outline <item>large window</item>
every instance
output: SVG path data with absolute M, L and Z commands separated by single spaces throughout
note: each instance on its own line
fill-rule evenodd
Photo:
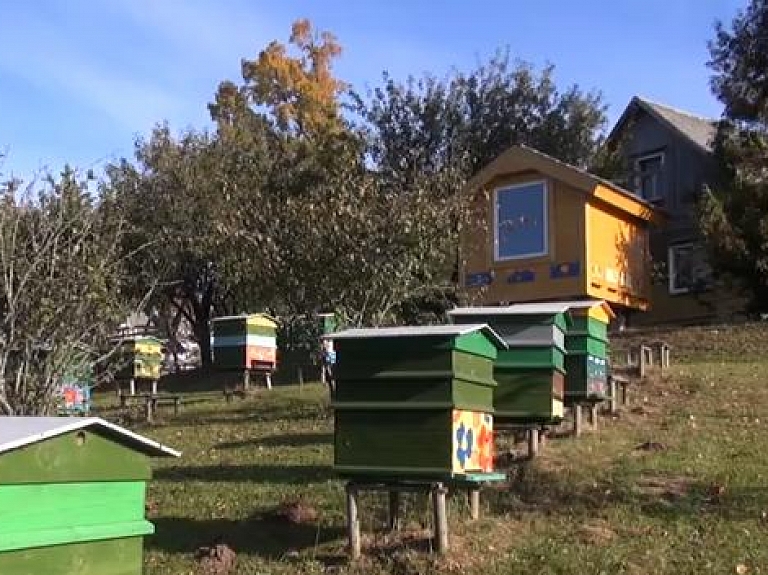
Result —
M 510 260 L 545 255 L 548 250 L 547 199 L 547 186 L 543 180 L 500 188 L 495 191 L 494 230 L 494 255 L 496 261 Z
M 669 289 L 670 294 L 681 294 L 705 289 L 711 285 L 711 268 L 707 261 L 706 254 L 702 246 L 697 243 L 689 242 L 670 246 L 668 255 Z
M 653 201 L 663 199 L 662 178 L 662 169 L 664 162 L 664 154 L 661 152 L 640 157 L 635 160 L 635 167 L 636 181 L 635 185 L 637 194 L 645 200 Z

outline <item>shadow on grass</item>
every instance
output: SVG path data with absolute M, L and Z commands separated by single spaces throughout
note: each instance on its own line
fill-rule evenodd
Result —
M 326 481 L 337 477 L 331 466 L 308 465 L 211 465 L 209 466 L 175 466 L 159 468 L 154 473 L 154 479 L 161 481 L 171 481 L 182 482 L 189 481 L 232 482 L 249 482 L 291 484 L 302 484 Z
M 343 536 L 345 531 L 343 527 L 325 526 L 309 523 L 295 524 L 282 518 L 265 515 L 259 515 L 243 520 L 220 519 L 200 520 L 177 517 L 162 517 L 153 519 L 157 532 L 147 540 L 148 547 L 168 552 L 183 553 L 192 553 L 201 546 L 217 542 L 225 543 L 238 554 L 253 554 L 272 559 L 279 559 L 289 552 L 294 551 L 298 552 L 337 540 Z
M 592 516 L 607 508 L 626 505 L 644 516 L 671 520 L 702 515 L 716 515 L 725 520 L 763 519 L 763 512 L 768 513 L 768 487 L 727 487 L 704 482 L 695 477 L 661 473 L 631 478 L 602 474 L 591 481 L 569 481 L 566 474 L 539 469 L 523 463 L 513 472 L 510 484 L 505 489 L 487 490 L 486 494 L 492 511 L 496 513 L 534 512 L 549 515 L 577 515 Z
M 244 440 L 232 442 L 223 442 L 216 447 L 223 449 L 238 448 L 255 446 L 272 447 L 301 447 L 332 443 L 333 439 L 333 433 L 299 433 L 295 434 L 284 434 Z

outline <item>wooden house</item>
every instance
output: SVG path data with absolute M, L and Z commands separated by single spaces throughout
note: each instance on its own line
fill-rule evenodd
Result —
M 650 306 L 650 273 L 648 257 L 649 226 L 661 220 L 661 214 L 649 203 L 616 185 L 526 146 L 513 146 L 477 174 L 465 187 L 470 203 L 468 218 L 461 232 L 459 278 L 466 291 L 469 305 L 495 305 L 511 303 L 595 298 L 606 301 L 619 310 L 647 310 Z
M 158 456 L 179 457 L 179 452 L 99 418 L 27 417 L 0 417 L 0 574 L 20 575 L 142 575 L 143 537 L 154 532 L 154 526 L 145 519 L 145 492 L 151 473 L 149 457 Z
M 660 272 L 652 286 L 651 297 L 654 307 L 649 313 L 637 315 L 636 323 L 697 323 L 716 319 L 724 320 L 744 310 L 745 299 L 716 284 L 697 224 L 696 205 L 706 185 L 716 181 L 717 169 L 713 146 L 717 120 L 702 117 L 636 96 L 630 101 L 609 135 L 607 145 L 620 150 L 626 168 L 619 182 L 638 197 L 663 209 L 667 215 L 663 226 L 653 229 L 650 235 L 650 256 Z

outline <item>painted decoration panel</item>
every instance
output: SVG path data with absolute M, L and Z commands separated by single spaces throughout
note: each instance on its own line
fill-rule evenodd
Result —
M 607 391 L 607 360 L 592 355 L 588 355 L 587 360 L 587 388 L 588 394 L 601 395 L 606 395 Z
M 542 181 L 498 189 L 496 193 L 495 250 L 496 259 L 500 260 L 542 255 L 547 254 L 547 214 L 546 187 Z
M 490 285 L 493 281 L 493 272 L 479 272 L 475 273 L 467 274 L 465 283 L 466 287 L 480 287 Z
M 452 432 L 453 436 L 452 449 L 452 468 L 454 473 L 487 472 L 493 471 L 493 418 L 491 414 L 472 411 L 454 410 L 452 415 L 453 419 Z

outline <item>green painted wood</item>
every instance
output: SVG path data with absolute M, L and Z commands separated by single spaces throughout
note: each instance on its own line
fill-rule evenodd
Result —
M 20 550 L 8 552 L 0 552 L 0 574 L 7 575 L 142 575 L 143 571 L 142 557 L 143 541 L 141 536 L 124 538 Z
M 382 377 L 367 379 L 337 379 L 334 407 L 342 410 L 345 404 L 355 403 L 357 407 L 380 408 L 384 405 L 396 405 L 402 408 L 434 407 L 438 405 L 460 409 L 493 412 L 493 388 L 497 387 L 494 378 L 484 381 L 453 378 L 450 371 L 440 372 L 397 372 L 388 377 Z
M 232 346 L 218 347 L 214 345 L 213 350 L 213 364 L 215 368 L 220 369 L 244 370 L 246 359 L 246 346 L 240 346 L 234 347 Z
M 334 457 L 334 467 L 339 471 L 363 475 L 395 473 L 426 474 L 444 473 L 450 475 L 452 471 L 452 416 L 450 410 L 433 411 L 427 410 L 348 411 L 340 410 L 335 412 Z
M 144 520 L 145 481 L 120 482 L 116 481 L 100 482 L 3 485 L 0 489 L 0 551 L 89 540 L 114 538 L 118 536 L 141 535 L 153 532 L 152 525 Z
M 348 340 L 341 340 L 335 345 L 337 356 L 335 375 L 337 380 L 351 379 L 360 380 L 382 377 L 390 379 L 402 373 L 406 378 L 417 372 L 447 372 L 471 381 L 486 382 L 493 379 L 493 361 L 488 358 L 467 352 L 404 346 L 385 348 L 350 346 Z
M 580 332 L 579 334 L 570 334 L 566 336 L 566 348 L 568 354 L 588 354 L 606 359 L 608 355 L 608 345 L 606 341 L 598 339 Z
M 253 335 L 276 337 L 277 329 L 268 326 L 256 325 L 249 325 L 244 317 L 239 319 L 215 320 L 212 323 L 212 334 L 215 340 L 216 337 Z
M 116 481 L 148 480 L 152 477 L 148 456 L 122 445 L 91 431 L 82 430 L 61 435 L 5 453 L 0 458 L 0 491 L 7 485 L 25 483 L 46 483 L 59 482 Z
M 226 336 L 241 335 L 246 333 L 246 320 L 243 316 L 242 318 L 216 319 L 211 322 L 212 334 L 214 337 L 219 336 Z
M 602 401 L 607 399 L 609 395 L 607 383 L 607 365 L 603 358 L 591 357 L 587 354 L 571 354 L 566 359 L 565 400 L 568 405 L 583 401 Z
M 527 422 L 548 422 L 557 420 L 554 400 L 563 400 L 564 394 L 564 374 L 558 370 L 547 368 L 525 369 L 497 366 L 496 377 L 498 385 L 494 393 L 495 421 L 502 422 L 513 420 Z
M 519 347 L 500 351 L 497 359 L 495 363 L 496 367 L 515 368 L 545 368 L 563 371 L 565 370 L 565 352 L 555 347 L 547 346 L 528 346 L 526 347 Z
M 585 333 L 597 339 L 604 341 L 608 341 L 608 325 L 597 319 L 586 316 L 573 316 L 573 323 L 572 328 L 566 331 L 566 334 L 573 333 Z
M 492 360 L 497 357 L 497 348 L 481 331 L 457 336 L 383 337 L 333 340 L 339 366 L 345 362 L 378 360 L 389 362 L 402 362 L 406 361 L 419 362 L 419 358 L 424 358 L 425 362 L 440 361 L 447 361 L 451 356 L 445 352 L 458 351 Z
M 463 324 L 486 323 L 497 333 L 503 337 L 514 334 L 526 327 L 536 325 L 551 325 L 559 327 L 564 333 L 571 327 L 570 314 L 560 313 L 543 313 L 541 314 L 494 314 L 460 315 L 452 316 L 452 321 L 457 324 Z

